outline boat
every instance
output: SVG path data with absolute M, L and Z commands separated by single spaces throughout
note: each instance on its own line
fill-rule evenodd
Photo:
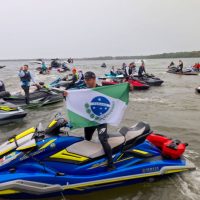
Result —
M 200 86 L 195 89 L 196 93 L 200 93 Z
M 2 66 L 0 66 L 0 69 L 7 67 L 4 65 Z
M 24 110 L 18 107 L 13 104 L 7 102 L 1 99 L 0 100 L 0 125 L 6 124 L 17 121 L 25 117 L 27 114 Z
M 190 70 L 184 70 L 183 72 L 179 71 L 177 67 L 172 67 L 168 69 L 167 72 L 167 73 L 171 73 L 181 75 L 198 75 L 198 73 L 194 71 Z
M 138 90 L 145 90 L 149 89 L 150 86 L 144 82 L 140 81 L 141 80 L 130 79 L 125 81 L 128 82 L 131 86 L 132 87 L 134 88 L 132 89 Z M 120 78 L 109 78 L 107 79 L 106 79 L 101 82 L 102 86 L 114 85 L 117 84 L 122 83 L 122 79 Z M 133 88 L 129 88 L 131 89 Z
M 30 94 L 30 104 L 27 105 L 25 102 L 25 96 L 20 93 L 13 95 L 12 95 L 2 98 L 6 101 L 22 107 L 27 107 L 31 108 L 33 107 L 44 106 L 52 104 L 63 101 L 63 97 L 62 94 L 58 94 L 50 89 L 46 88 L 40 88 L 42 89 L 38 89 L 31 93 Z
M 94 142 L 84 140 L 83 137 L 71 136 L 61 128 L 69 126 L 68 122 L 62 117 L 56 117 L 48 126 L 45 130 L 40 123 L 36 128 L 33 127 L 21 133 L 10 138 L 0 145 L 0 197 L 12 199 L 47 198 L 60 195 L 80 194 L 88 192 L 121 186 L 141 182 L 151 178 L 162 177 L 172 174 L 194 170 L 196 166 L 183 156 L 187 144 L 177 140 L 172 140 L 165 136 L 158 135 L 152 131 L 147 123 L 140 122 L 129 128 L 124 126 L 114 135 L 109 137 L 108 140 L 113 152 L 113 159 L 116 169 L 108 171 L 106 165 L 107 161 L 101 144 Z

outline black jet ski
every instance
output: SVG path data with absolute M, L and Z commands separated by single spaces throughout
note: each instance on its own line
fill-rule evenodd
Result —
M 191 70 L 187 70 L 189 69 L 183 71 L 183 72 L 180 71 L 178 67 L 172 67 L 168 69 L 167 72 L 168 73 L 170 73 L 182 75 L 198 75 L 198 73 Z
M 7 67 L 5 66 L 0 66 L 0 69 Z
M 60 128 L 70 126 L 64 118 L 57 118 L 49 124 L 47 129 L 43 130 L 40 126 L 31 128 L 19 134 L 12 137 L 0 145 L 0 198 L 30 199 L 37 198 L 37 199 L 48 198 L 55 196 L 75 194 L 80 194 L 93 191 L 104 190 L 110 188 L 139 183 L 154 177 L 165 177 L 170 174 L 180 173 L 195 169 L 194 164 L 184 157 L 184 152 L 186 148 L 187 144 L 177 140 L 173 140 L 167 137 L 156 134 L 151 131 L 148 124 L 141 122 L 129 128 L 125 126 L 114 136 L 107 138 L 113 152 L 113 159 L 116 169 L 107 172 L 107 159 L 101 144 L 94 142 L 85 140 L 81 137 L 75 136 L 69 136 L 65 131 Z
M 136 78 L 136 79 L 144 82 L 150 86 L 161 86 L 164 81 L 159 78 L 158 78 L 151 74 L 152 75 L 146 74 L 141 77 L 139 77 L 136 75 L 133 77 Z
M 198 92 L 200 95 L 200 86 L 195 89 L 197 94 Z
M 38 89 L 31 93 L 30 94 L 30 103 L 28 106 L 25 102 L 25 96 L 19 93 L 19 94 L 8 96 L 10 97 L 4 97 L 3 99 L 8 102 L 13 103 L 13 104 L 25 107 L 32 107 L 43 106 L 59 102 L 63 101 L 63 96 L 60 94 L 55 93 L 55 92 L 50 89 L 46 88 L 40 88 L 42 89 Z
M 5 124 L 12 122 L 17 121 L 20 119 L 24 118 L 27 114 L 24 110 L 20 108 L 13 104 L 7 102 L 1 99 L 0 100 L 0 125 Z
M 52 59 L 52 61 L 50 65 L 51 68 L 60 68 L 62 64 L 61 63 L 59 60 L 60 59 Z

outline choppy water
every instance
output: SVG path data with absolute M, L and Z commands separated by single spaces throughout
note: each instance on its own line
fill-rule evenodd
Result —
M 146 60 L 146 67 L 148 72 L 156 75 L 165 81 L 162 87 L 153 87 L 148 91 L 137 91 L 130 94 L 130 102 L 122 123 L 123 125 L 130 126 L 136 122 L 141 121 L 146 121 L 150 123 L 152 128 L 158 132 L 177 138 L 190 144 L 185 155 L 197 166 L 197 171 L 174 176 L 154 182 L 128 186 L 104 191 L 91 193 L 79 196 L 67 197 L 65 198 L 73 200 L 77 199 L 82 200 L 90 199 L 95 200 L 105 199 L 112 200 L 171 200 L 200 200 L 200 154 L 200 105 L 200 95 L 195 94 L 194 90 L 200 83 L 200 76 L 180 76 L 166 73 L 166 67 L 171 60 L 167 59 L 159 59 L 157 60 Z M 11 135 L 16 134 L 29 127 L 37 125 L 41 121 L 46 125 L 57 112 L 63 112 L 63 104 L 61 103 L 47 107 L 41 108 L 34 110 L 29 110 L 26 118 L 21 123 L 6 125 L 0 127 L 0 141 L 4 140 Z M 8 90 L 14 92 L 20 90 L 19 81 L 16 74 L 18 69 L 25 62 L 0 62 L 0 66 L 6 64 L 6 68 L 0 70 L 0 80 L 4 81 Z M 100 69 L 101 61 L 78 61 L 73 65 L 85 71 L 90 70 L 95 71 L 98 75 L 102 75 L 110 69 Z M 35 72 L 37 80 L 42 80 L 49 82 L 59 76 L 55 71 L 49 76 L 39 75 Z M 131 60 L 123 61 L 113 60 L 105 62 L 109 66 L 121 66 L 122 62 L 131 62 Z M 188 66 L 200 60 L 200 59 L 183 59 L 185 66 Z M 32 65 L 31 69 L 33 72 L 36 66 Z M 56 199 L 62 199 L 61 196 Z M 111 127 L 111 130 L 116 129 Z

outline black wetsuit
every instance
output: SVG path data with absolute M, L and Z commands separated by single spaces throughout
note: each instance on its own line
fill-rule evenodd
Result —
M 108 166 L 112 166 L 113 164 L 112 154 L 112 150 L 108 142 L 108 139 L 109 137 L 107 133 L 107 124 L 101 124 L 96 126 L 90 127 L 85 127 L 84 129 L 85 139 L 89 141 L 91 140 L 93 135 L 96 129 L 98 133 L 98 137 L 101 143 L 104 150 L 106 156 L 108 160 Z M 97 87 L 99 87 L 98 84 Z
M 146 73 L 145 68 L 144 66 L 140 66 L 139 69 L 138 73 L 138 77 L 143 77 L 143 73 Z
M 183 72 L 183 63 L 181 62 L 178 67 L 179 67 L 179 71 L 182 72 Z

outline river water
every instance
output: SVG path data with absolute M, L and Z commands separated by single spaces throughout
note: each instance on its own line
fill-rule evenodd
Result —
M 200 133 L 200 95 L 195 94 L 195 89 L 200 83 L 200 76 L 182 76 L 166 73 L 166 68 L 171 60 L 169 59 L 156 59 L 152 60 L 146 60 L 146 69 L 148 73 L 152 73 L 164 80 L 163 86 L 159 87 L 153 87 L 146 91 L 135 91 L 130 94 L 130 102 L 121 125 L 130 126 L 139 121 L 145 121 L 151 124 L 152 129 L 159 133 L 165 134 L 174 138 L 178 138 L 185 142 L 190 143 L 186 155 L 196 166 L 198 170 L 179 175 L 171 176 L 168 178 L 153 182 L 139 184 L 97 192 L 85 194 L 80 196 L 67 196 L 64 198 L 73 200 L 77 199 L 82 200 L 86 200 L 90 199 L 95 200 L 156 200 L 200 200 L 200 194 Z M 45 126 L 52 119 L 56 113 L 60 112 L 64 113 L 63 103 L 53 105 L 33 110 L 29 110 L 27 116 L 23 121 L 18 123 L 0 126 L 0 141 L 3 141 L 10 136 L 18 133 L 25 129 L 36 125 L 41 121 Z M 4 81 L 8 91 L 15 92 L 20 91 L 20 84 L 17 75 L 17 71 L 21 65 L 30 62 L 10 61 L 5 62 L 0 62 L 0 65 L 6 65 L 7 67 L 0 70 L 0 80 Z M 102 61 L 75 61 L 74 66 L 84 71 L 91 70 L 95 72 L 100 76 L 109 71 L 111 66 L 120 67 L 123 61 L 130 64 L 131 60 L 110 60 L 105 62 L 109 66 L 107 70 L 100 68 Z M 41 80 L 49 83 L 60 75 L 55 71 L 48 75 L 38 75 L 35 69 L 37 65 L 30 65 L 30 68 L 36 76 L 36 80 Z M 183 59 L 184 66 L 189 66 L 200 60 L 200 59 Z M 75 133 L 81 135 L 81 130 Z M 117 128 L 110 127 L 111 131 Z M 63 197 L 59 197 L 55 199 L 63 199 Z M 176 63 L 179 61 L 174 59 Z

